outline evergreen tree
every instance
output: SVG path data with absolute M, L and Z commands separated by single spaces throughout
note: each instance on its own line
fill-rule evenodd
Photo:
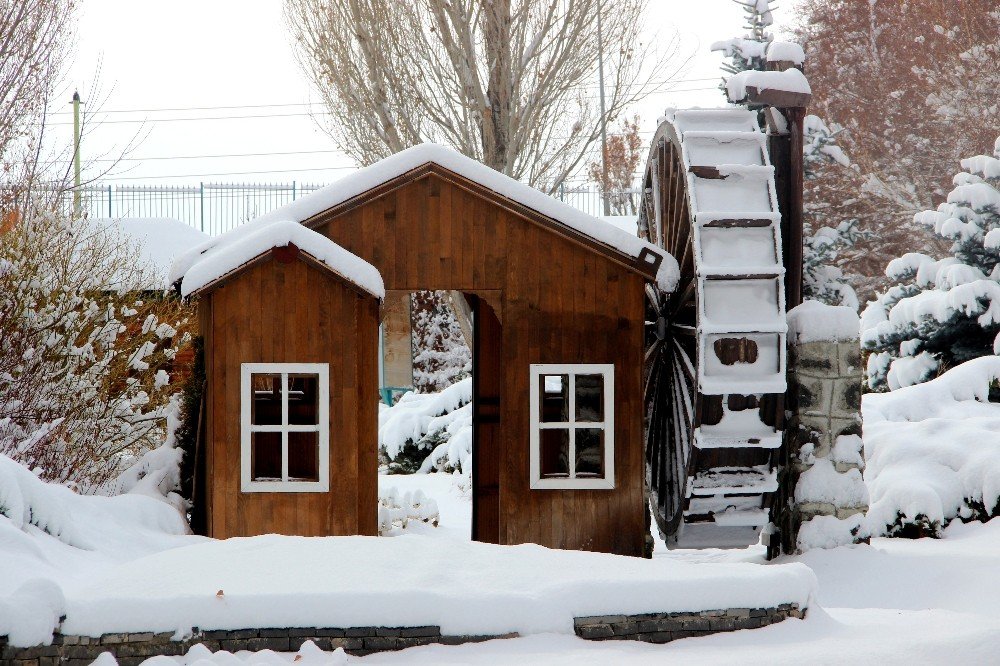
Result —
M 914 222 L 925 226 L 936 235 L 951 242 L 951 256 L 937 260 L 920 253 L 908 253 L 889 262 L 885 275 L 895 283 L 866 308 L 862 317 L 862 346 L 870 352 L 867 368 L 868 386 L 875 390 L 894 389 L 925 381 L 953 366 L 976 357 L 1000 353 L 1000 185 L 1000 142 L 998 138 L 993 156 L 980 155 L 960 161 L 964 171 L 953 178 L 954 188 L 937 210 L 927 210 L 914 215 Z
M 742 7 L 746 15 L 746 21 L 744 25 L 746 32 L 745 36 L 712 43 L 711 51 L 723 51 L 730 62 L 722 64 L 723 71 L 728 75 L 750 70 L 762 71 L 766 69 L 766 48 L 773 40 L 773 36 L 768 30 L 774 22 L 769 0 L 732 0 L 738 5 Z M 721 87 L 725 95 L 725 87 L 723 83 Z

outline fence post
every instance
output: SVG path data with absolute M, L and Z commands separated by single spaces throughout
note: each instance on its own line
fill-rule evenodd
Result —
M 200 229 L 204 234 L 204 183 L 200 181 L 199 188 L 199 194 L 200 216 Z
M 112 204 L 113 200 L 112 187 L 109 183 L 108 188 L 108 215 L 109 219 L 113 219 Z
M 296 181 L 293 180 L 292 187 L 292 201 L 296 201 Z

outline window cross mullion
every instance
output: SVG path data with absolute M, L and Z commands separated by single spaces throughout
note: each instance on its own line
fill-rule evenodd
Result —
M 569 396 L 569 417 L 568 421 L 569 425 L 569 458 L 567 466 L 569 474 L 569 478 L 572 479 L 576 477 L 575 467 L 576 429 L 575 424 L 576 410 L 575 379 L 575 373 L 570 372 L 567 376 L 567 388 Z
M 288 468 L 288 433 L 289 417 L 288 394 L 288 372 L 281 372 L 281 398 L 282 420 L 281 453 L 281 463 L 282 481 L 286 483 L 289 479 Z

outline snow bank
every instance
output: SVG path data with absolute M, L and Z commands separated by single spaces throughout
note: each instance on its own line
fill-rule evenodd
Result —
M 817 515 L 801 524 L 797 538 L 797 547 L 801 553 L 813 549 L 827 549 L 854 544 L 860 538 L 867 537 L 865 514 L 857 513 L 843 519 L 827 515 Z
M 344 278 L 380 299 L 386 294 L 380 272 L 372 265 L 341 247 L 326 237 L 307 228 L 295 221 L 283 220 L 264 226 L 254 226 L 252 233 L 243 234 L 220 247 L 217 251 L 201 255 L 184 272 L 181 284 L 181 294 L 186 297 L 269 250 L 293 244 L 330 268 Z
M 990 385 L 1000 379 L 1000 357 L 981 357 L 967 362 L 926 383 L 898 389 L 890 393 L 865 395 L 863 405 L 866 464 L 865 478 L 871 495 L 869 523 L 873 533 L 892 532 L 907 524 L 918 524 L 935 533 L 954 518 L 981 519 L 995 512 L 1000 498 L 1000 405 L 988 402 Z
M 194 265 L 222 251 L 230 245 L 275 223 L 288 221 L 301 222 L 319 213 L 364 193 L 383 183 L 429 163 L 434 163 L 482 185 L 504 197 L 521 204 L 611 247 L 635 258 L 646 248 L 663 257 L 656 279 L 662 290 L 673 291 L 679 277 L 679 270 L 673 257 L 639 238 L 494 170 L 445 146 L 425 143 L 410 148 L 355 172 L 328 186 L 257 218 L 192 250 L 175 261 L 170 272 L 171 284 L 184 277 Z
M 739 103 L 747 98 L 747 87 L 754 87 L 760 92 L 767 90 L 776 90 L 794 93 L 811 94 L 811 89 L 805 76 L 800 70 L 793 68 L 783 71 L 766 71 L 748 70 L 734 74 L 726 79 L 726 89 L 729 100 L 734 103 Z
M 50 642 L 53 629 L 65 611 L 64 592 L 68 597 L 79 581 L 126 558 L 150 553 L 201 539 L 190 535 L 184 516 L 162 500 L 133 494 L 113 497 L 79 495 L 62 486 L 43 482 L 28 470 L 6 456 L 0 455 L 0 636 L 9 634 L 12 645 L 25 646 Z
M 173 260 L 206 242 L 211 237 L 190 225 L 172 218 L 99 218 L 87 221 L 96 229 L 104 230 L 132 243 L 139 251 L 139 261 L 149 266 L 152 272 L 152 281 L 146 286 L 150 289 L 162 290 L 169 287 L 168 277 Z
M 443 634 L 572 633 L 574 616 L 772 606 L 792 602 L 807 607 L 816 589 L 815 575 L 804 565 L 700 564 L 548 549 L 535 545 L 503 546 L 408 535 L 396 538 L 358 537 L 303 538 L 270 535 L 209 542 L 152 555 L 122 565 L 69 598 L 64 633 L 95 636 L 107 632 L 143 631 L 172 632 L 196 626 L 204 630 L 267 627 L 440 626 Z
M 859 318 L 855 309 L 845 306 L 833 306 L 812 300 L 808 300 L 791 309 L 787 314 L 789 340 L 801 343 L 821 341 L 844 341 L 857 339 L 859 335 Z

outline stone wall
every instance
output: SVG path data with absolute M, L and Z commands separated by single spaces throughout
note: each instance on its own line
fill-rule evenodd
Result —
M 863 374 L 859 341 L 855 339 L 831 341 L 802 341 L 792 338 L 789 343 L 788 366 L 789 372 L 790 418 L 787 425 L 788 445 L 784 485 L 787 490 L 783 500 L 790 506 L 781 529 L 782 547 L 785 552 L 798 552 L 814 547 L 830 547 L 865 539 L 862 524 L 869 500 L 861 472 L 864 466 L 862 446 L 860 409 Z
M 791 617 L 802 619 L 805 611 L 799 609 L 798 604 L 783 604 L 776 608 L 711 610 L 698 612 L 662 613 L 583 617 L 574 619 L 575 633 L 582 638 L 592 640 L 634 640 L 652 643 L 664 643 L 679 639 L 745 629 L 752 629 L 770 625 Z
M 24 648 L 8 646 L 4 637 L 0 637 L 0 666 L 47 666 L 89 664 L 105 651 L 114 655 L 120 666 L 136 666 L 150 657 L 159 655 L 174 656 L 184 655 L 193 646 L 200 643 L 212 651 L 269 650 L 296 653 L 305 641 L 313 641 L 320 649 L 329 651 L 341 648 L 355 656 L 431 644 L 455 645 L 496 639 L 515 638 L 517 634 L 491 635 L 443 635 L 439 626 L 417 627 L 360 627 L 333 629 L 309 628 L 288 628 L 200 631 L 182 640 L 173 640 L 173 633 L 122 633 L 91 637 L 56 634 L 51 645 Z M 581 617 L 574 620 L 575 633 L 582 638 L 592 640 L 632 640 L 661 643 L 688 637 L 766 626 L 791 617 L 802 618 L 805 612 L 795 604 L 783 604 L 775 608 L 710 610 L 699 612 Z

